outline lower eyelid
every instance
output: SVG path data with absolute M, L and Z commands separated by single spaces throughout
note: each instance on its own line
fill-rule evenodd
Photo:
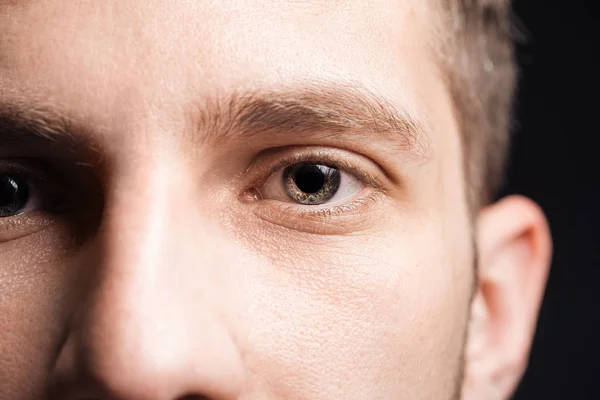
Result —
M 51 219 L 46 218 L 42 215 L 30 215 L 28 212 L 17 216 L 0 219 L 0 244 L 9 240 L 15 240 L 42 230 L 48 228 L 52 223 Z
M 370 188 L 365 188 L 354 195 L 351 199 L 337 204 L 327 203 L 320 205 L 305 205 L 293 203 L 286 203 L 276 200 L 262 200 L 255 205 L 258 207 L 268 207 L 276 210 L 279 212 L 289 214 L 295 214 L 300 216 L 309 218 L 313 217 L 318 218 L 348 215 L 355 213 L 361 209 L 379 201 L 384 194 L 376 189 Z M 366 191 L 370 193 L 360 194 Z
M 372 229 L 383 216 L 383 208 L 381 203 L 386 195 L 381 191 L 370 188 L 368 193 L 342 205 L 320 207 L 306 206 L 267 200 L 254 202 L 251 206 L 251 212 L 265 222 L 283 229 L 317 235 L 340 235 Z
M 372 201 L 378 200 L 382 194 L 382 193 L 366 187 L 351 196 L 350 200 L 346 200 L 342 201 L 338 204 L 334 203 L 327 203 L 322 206 L 323 207 L 311 208 L 305 211 L 309 213 L 313 211 L 319 212 L 320 211 L 325 211 L 330 215 L 334 214 L 351 213 L 360 209 L 361 207 L 370 205 Z M 366 193 L 359 197 L 359 194 L 364 191 L 371 191 L 371 193 Z M 357 199 L 351 199 L 355 197 Z

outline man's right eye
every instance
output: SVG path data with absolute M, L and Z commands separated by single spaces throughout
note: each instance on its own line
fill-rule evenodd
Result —
M 103 209 L 103 192 L 99 181 L 91 169 L 79 166 L 70 161 L 56 159 L 48 161 L 30 158 L 12 158 L 8 159 L 0 159 L 0 244 L 53 227 L 61 231 L 69 229 L 69 237 L 79 240 L 84 240 L 97 229 L 101 221 Z
M 27 211 L 27 208 L 30 202 L 30 184 L 27 180 L 17 174 L 5 173 L 0 174 L 0 218 L 3 218 L 15 216 Z
M 0 160 L 0 219 L 14 217 L 33 212 L 47 212 L 53 214 L 61 214 L 69 211 L 70 197 L 77 196 L 77 188 L 70 184 L 68 179 L 63 175 L 53 171 L 52 167 L 44 163 L 30 160 Z

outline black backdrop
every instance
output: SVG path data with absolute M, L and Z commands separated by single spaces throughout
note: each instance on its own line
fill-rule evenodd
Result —
M 600 23 L 599 2 L 594 0 L 518 0 L 513 4 L 526 40 L 517 47 L 522 72 L 516 112 L 515 136 L 505 193 L 519 193 L 531 197 L 542 206 L 549 220 L 555 245 L 553 264 L 531 356 L 530 366 L 514 400 L 600 399 L 600 166 L 600 88 L 598 76 L 600 72 L 600 41 L 597 34 Z

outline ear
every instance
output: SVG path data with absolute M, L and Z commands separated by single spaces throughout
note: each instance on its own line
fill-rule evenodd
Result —
M 548 225 L 540 208 L 530 200 L 519 196 L 511 196 L 483 210 L 477 218 L 478 281 L 473 304 L 465 356 L 466 364 L 462 395 L 463 400 L 503 400 L 509 398 L 525 371 L 546 282 L 551 258 L 551 240 Z

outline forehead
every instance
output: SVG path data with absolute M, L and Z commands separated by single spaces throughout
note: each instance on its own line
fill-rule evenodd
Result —
M 135 102 L 142 96 L 148 102 L 177 102 L 212 91 L 228 91 L 239 88 L 273 86 L 306 79 L 360 80 L 366 85 L 397 95 L 410 92 L 416 74 L 433 68 L 427 56 L 427 10 L 420 0 L 333 1 L 256 1 L 175 2 L 164 0 L 108 0 L 104 1 L 32 0 L 24 2 L 0 2 L 0 91 L 28 92 L 59 102 L 95 103 L 95 107 L 128 101 Z

